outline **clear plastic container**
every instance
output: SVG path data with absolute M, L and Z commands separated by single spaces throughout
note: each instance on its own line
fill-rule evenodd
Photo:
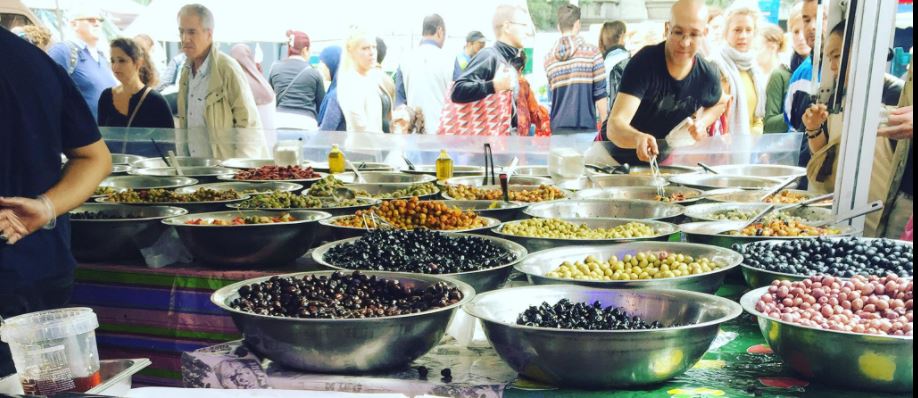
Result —
M 100 365 L 94 330 L 99 326 L 97 317 L 90 308 L 67 308 L 26 314 L 7 319 L 0 326 L 0 339 L 9 345 L 20 382 L 25 393 L 35 395 L 51 395 L 62 392 L 84 392 L 101 383 Z
M 299 140 L 285 140 L 277 143 L 274 149 L 274 156 L 275 164 L 282 167 L 300 165 L 302 161 L 303 142 Z
M 584 154 L 574 149 L 564 147 L 551 149 L 548 161 L 548 167 L 550 175 L 554 178 L 569 179 L 578 178 L 584 174 Z

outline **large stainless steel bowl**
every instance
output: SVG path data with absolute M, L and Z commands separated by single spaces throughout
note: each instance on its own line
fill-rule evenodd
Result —
M 203 183 L 217 182 L 220 176 L 231 176 L 236 170 L 227 168 L 210 166 L 202 166 L 200 167 L 182 167 L 182 175 L 194 178 Z M 158 168 L 132 169 L 128 174 L 142 176 L 156 176 L 161 177 L 166 176 L 170 177 L 174 176 L 178 176 L 177 171 L 173 168 L 168 167 L 166 168 Z
M 527 186 L 554 185 L 553 181 L 549 178 L 544 177 L 526 176 L 518 176 L 514 175 L 509 177 L 508 182 L 510 185 L 519 186 Z M 454 177 L 446 180 L 445 185 L 464 185 L 476 187 L 481 187 L 486 186 L 483 175 L 479 176 L 463 177 Z
M 275 161 L 272 159 L 256 159 L 236 158 L 221 161 L 220 164 L 223 167 L 237 169 L 254 169 L 266 166 L 271 166 L 275 165 Z
M 374 172 L 393 172 L 397 170 L 394 167 L 388 164 L 381 162 L 353 162 L 353 164 L 359 171 Z M 311 167 L 317 171 L 324 172 L 329 172 L 329 167 L 327 161 L 320 162 L 306 161 L 303 166 Z
M 752 190 L 767 189 L 779 185 L 782 181 L 779 179 L 760 177 L 730 176 L 694 174 L 672 176 L 670 180 L 671 183 L 704 190 L 708 190 L 726 188 L 736 188 Z
M 556 386 L 592 389 L 626 388 L 660 383 L 684 373 L 704 355 L 717 335 L 721 324 L 737 318 L 743 311 L 738 304 L 727 299 L 700 293 L 669 290 L 609 290 L 575 286 L 554 285 L 511 288 L 481 294 L 463 308 L 467 313 L 479 319 L 490 342 L 502 359 L 512 368 L 529 379 Z M 562 299 L 592 303 L 597 301 L 604 306 L 620 307 L 647 320 L 658 320 L 665 324 L 690 324 L 654 330 L 632 331 L 602 331 L 570 330 L 516 325 L 517 316 L 531 306 L 538 306 L 545 302 L 553 304 Z
M 116 153 L 111 154 L 112 164 L 115 165 L 125 165 L 129 166 L 136 162 L 146 159 L 145 157 L 136 155 Z
M 695 174 L 699 172 L 699 168 L 695 167 L 672 165 L 660 165 L 659 170 L 661 175 L 666 178 L 676 175 L 689 174 Z M 630 166 L 630 175 L 643 176 L 649 176 L 653 175 L 653 172 L 649 166 L 639 166 Z M 591 168 L 587 168 L 587 173 L 591 175 L 609 175 L 606 173 L 600 172 Z
M 514 176 L 547 177 L 545 178 L 550 178 L 551 174 L 549 173 L 548 166 L 518 166 L 514 171 Z
M 220 165 L 220 161 L 216 159 L 206 158 L 184 157 L 175 157 L 177 163 L 182 167 L 217 167 Z M 136 169 L 163 168 L 171 167 L 161 158 L 149 158 L 131 163 L 131 166 Z
M 362 179 L 358 182 L 356 174 L 352 173 L 345 173 L 333 174 L 334 178 L 346 184 L 394 184 L 408 186 L 428 182 L 433 182 L 437 180 L 434 176 L 423 174 L 407 174 L 396 172 L 361 172 Z
M 577 218 L 619 218 L 668 221 L 676 220 L 683 215 L 685 209 L 681 205 L 664 203 L 655 201 L 629 200 L 581 199 L 540 203 L 531 205 L 525 210 L 525 214 L 538 218 L 560 218 L 564 219 Z
M 494 237 L 478 235 L 474 235 L 475 237 L 488 240 L 494 244 L 505 249 L 512 254 L 513 260 L 495 267 L 481 270 L 447 274 L 438 274 L 438 276 L 448 277 L 469 284 L 479 293 L 498 289 L 503 285 L 515 265 L 525 258 L 528 253 L 524 247 L 511 241 Z M 312 251 L 312 258 L 319 264 L 333 269 L 350 270 L 355 269 L 345 265 L 337 265 L 329 263 L 325 258 L 326 253 L 333 248 L 345 244 L 351 244 L 361 238 L 351 238 L 326 244 L 317 248 Z M 455 234 L 456 237 L 465 236 L 473 236 L 468 234 Z M 407 273 L 414 276 L 414 273 Z
M 480 166 L 467 166 L 453 165 L 453 177 L 459 177 L 484 175 L 484 168 Z M 416 165 L 414 171 L 406 167 L 401 170 L 403 173 L 412 174 L 422 174 L 436 176 L 436 165 Z
M 758 213 L 763 211 L 771 205 L 760 203 L 707 203 L 688 206 L 685 210 L 685 216 L 696 221 L 721 221 L 714 218 L 714 214 L 724 211 L 738 211 Z M 807 207 L 800 207 L 783 213 L 789 216 L 798 217 L 804 220 L 804 223 L 818 223 L 833 220 L 834 216 L 831 209 Z
M 805 378 L 817 380 L 823 384 L 861 390 L 892 392 L 912 392 L 914 367 L 913 360 L 913 338 L 909 336 L 878 336 L 817 329 L 785 322 L 771 318 L 755 309 L 756 304 L 769 287 L 762 287 L 746 293 L 741 299 L 741 304 L 745 311 L 757 317 L 759 327 L 765 339 L 774 352 L 794 371 Z
M 118 190 L 129 189 L 139 190 L 150 189 L 173 189 L 198 184 L 198 180 L 188 177 L 162 177 L 140 176 L 113 176 L 105 179 L 98 185 L 101 187 L 106 187 Z
M 131 169 L 131 167 L 127 165 L 118 165 L 116 164 L 112 166 L 112 169 L 109 175 L 112 176 L 120 176 L 127 175 L 128 173 Z
M 450 321 L 458 308 L 472 299 L 476 293 L 472 287 L 462 282 L 435 276 L 377 272 L 367 272 L 363 274 L 399 281 L 402 286 L 418 289 L 443 281 L 460 289 L 464 296 L 459 303 L 435 310 L 406 315 L 378 318 L 350 319 L 311 319 L 287 318 L 258 315 L 233 309 L 228 304 L 237 298 L 240 287 L 265 281 L 271 277 L 255 278 L 227 286 L 216 291 L 210 298 L 213 303 L 230 314 L 238 329 L 243 333 L 246 344 L 259 354 L 287 367 L 308 372 L 339 373 L 355 373 L 378 372 L 405 367 L 440 343 Z M 307 275 L 331 277 L 333 271 L 286 274 L 281 276 L 301 278 Z
M 685 243 L 659 242 L 633 242 L 623 244 L 600 246 L 571 246 L 552 249 L 530 254 L 525 260 L 514 267 L 526 276 L 530 283 L 538 285 L 551 284 L 573 284 L 608 289 L 641 289 L 645 288 L 666 289 L 673 289 L 712 293 L 716 292 L 722 285 L 727 272 L 739 266 L 743 258 L 738 252 L 713 246 Z M 672 278 L 620 281 L 599 281 L 577 280 L 547 277 L 546 274 L 556 269 L 566 261 L 582 261 L 589 255 L 600 261 L 604 261 L 615 255 L 620 259 L 627 255 L 633 255 L 648 251 L 661 251 L 689 255 L 696 258 L 705 256 L 723 267 L 706 273 Z
M 575 193 L 575 199 L 589 199 L 646 200 L 657 201 L 658 191 L 656 187 L 616 187 L 612 188 L 596 188 L 579 191 Z M 704 193 L 703 191 L 693 188 L 673 186 L 665 187 L 665 195 L 682 194 L 686 200 L 672 202 L 672 203 L 683 204 L 697 202 Z
M 322 203 L 324 207 L 314 208 L 252 208 L 255 210 L 262 210 L 278 212 L 286 212 L 298 210 L 316 210 L 326 212 L 333 216 L 352 215 L 359 210 L 364 210 L 383 202 L 379 199 L 365 198 L 358 198 L 354 199 L 360 204 L 351 206 L 344 206 L 336 205 L 336 201 L 330 198 L 318 198 Z M 238 209 L 242 209 L 241 202 L 226 205 L 229 208 Z
M 200 189 L 208 189 L 220 192 L 232 190 L 242 193 L 253 195 L 269 194 L 276 191 L 287 192 L 297 192 L 302 190 L 303 186 L 299 184 L 283 182 L 268 181 L 259 183 L 245 182 L 226 182 L 197 185 L 179 188 L 175 190 L 176 193 L 185 194 L 190 194 L 195 192 Z
M 334 241 L 364 236 L 368 231 L 368 229 L 360 227 L 341 226 L 334 223 L 351 216 L 347 215 L 334 217 L 320 221 L 323 230 L 322 232 L 323 236 L 328 237 L 330 241 Z M 451 233 L 477 233 L 482 234 L 501 224 L 500 220 L 486 217 L 479 217 L 485 221 L 485 226 L 472 228 L 455 230 L 443 230 L 440 232 Z
M 752 177 L 762 177 L 784 179 L 791 177 L 801 177 L 806 176 L 806 168 L 802 167 L 779 165 L 757 164 L 746 164 L 744 165 L 730 165 L 712 166 L 711 168 L 721 175 Z
M 532 191 L 539 188 L 541 186 L 529 185 L 508 185 L 508 192 Z M 560 193 L 563 196 L 554 200 L 559 200 L 569 198 L 573 196 L 572 192 L 564 189 L 556 188 Z M 497 185 L 476 186 L 479 190 L 487 190 L 500 191 L 501 187 Z M 447 200 L 466 200 L 464 199 L 460 199 L 449 196 L 447 188 L 442 188 L 442 197 Z
M 523 212 L 529 204 L 521 202 L 511 202 L 484 200 L 444 200 L 443 203 L 449 206 L 457 207 L 463 210 L 470 210 L 481 216 L 494 218 L 504 222 L 516 220 L 525 217 Z
M 714 222 L 693 222 L 680 225 L 686 241 L 696 243 L 712 245 L 727 248 L 731 248 L 736 244 L 745 244 L 768 240 L 783 240 L 806 239 L 812 239 L 816 237 L 777 237 L 773 236 L 769 237 L 765 236 L 735 236 L 723 234 L 712 234 L 704 232 L 706 227 L 710 226 Z M 854 231 L 850 226 L 838 226 L 837 229 L 841 230 L 841 233 L 827 236 L 829 237 L 842 237 L 852 235 Z
M 705 199 L 712 202 L 731 203 L 762 203 L 761 198 L 768 192 L 765 190 L 743 190 L 737 191 L 726 191 L 722 193 L 709 192 L 710 196 Z M 817 194 L 801 190 L 785 190 L 802 196 L 806 200 L 818 196 Z M 810 207 L 830 207 L 834 204 L 832 200 L 828 200 L 810 205 Z
M 552 238 L 533 237 L 514 235 L 503 232 L 508 226 L 520 223 L 524 221 L 507 222 L 492 230 L 495 235 L 521 244 L 531 253 L 566 246 L 600 246 L 618 243 L 640 241 L 667 241 L 674 234 L 679 232 L 679 228 L 674 224 L 658 221 L 651 221 L 615 218 L 577 218 L 563 220 L 576 224 L 584 224 L 591 228 L 612 228 L 632 222 L 639 222 L 650 226 L 657 232 L 652 236 L 636 238 L 610 239 L 574 239 Z
M 210 220 L 215 219 L 230 220 L 236 217 L 260 216 L 277 217 L 277 212 L 257 210 L 233 210 L 226 211 L 187 215 L 163 220 L 164 224 L 175 227 L 185 246 L 198 261 L 217 266 L 242 267 L 261 267 L 290 263 L 305 254 L 312 246 L 319 226 L 318 221 L 327 219 L 331 214 L 319 211 L 301 210 L 288 212 L 299 221 L 279 223 L 222 226 L 204 225 L 190 225 L 186 222 L 198 219 Z
M 650 176 L 624 175 L 604 175 L 600 176 L 595 176 L 587 178 L 581 178 L 574 180 L 568 180 L 557 185 L 561 188 L 576 191 L 594 188 L 629 187 L 649 187 L 666 186 L 670 184 L 664 178 L 657 178 Z
M 182 208 L 186 210 L 190 213 L 204 213 L 225 210 L 227 205 L 240 202 L 249 198 L 249 195 L 243 195 L 237 199 L 218 201 L 184 202 L 151 202 L 129 203 L 123 203 L 111 201 L 108 197 L 100 197 L 95 199 L 95 202 L 105 204 L 120 204 L 137 207 L 148 206 L 169 206 Z
M 356 191 L 363 191 L 368 193 L 373 197 L 389 194 L 409 188 L 414 184 L 348 184 L 347 187 Z M 419 196 L 419 199 L 424 200 L 430 200 L 437 199 L 440 194 L 439 187 L 435 193 L 426 195 Z M 393 199 L 407 199 L 412 196 L 400 196 L 402 197 L 390 198 Z
M 140 257 L 140 249 L 152 245 L 162 234 L 166 228 L 161 222 L 162 219 L 188 214 L 185 209 L 166 206 L 155 206 L 143 207 L 113 204 L 85 204 L 71 211 L 71 213 L 86 212 L 99 212 L 120 217 L 133 217 L 129 219 L 102 219 L 80 220 L 71 219 L 71 245 L 74 256 L 81 261 L 93 262 L 132 259 Z

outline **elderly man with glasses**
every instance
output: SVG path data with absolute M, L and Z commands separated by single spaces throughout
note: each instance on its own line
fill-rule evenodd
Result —
M 78 88 L 95 118 L 98 112 L 98 102 L 103 91 L 116 85 L 117 81 L 113 77 L 105 48 L 108 44 L 103 42 L 102 25 L 104 18 L 98 10 L 78 10 L 72 14 L 69 23 L 74 35 L 73 39 L 54 44 L 48 51 L 49 56 L 66 70 Z

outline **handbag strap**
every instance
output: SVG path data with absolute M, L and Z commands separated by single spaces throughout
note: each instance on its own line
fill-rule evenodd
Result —
M 308 65 L 303 69 L 293 78 L 285 89 L 281 93 L 277 98 L 277 103 L 278 105 L 285 96 L 289 90 L 299 78 L 305 71 L 311 68 Z
M 146 88 L 136 107 L 134 109 L 127 123 L 126 127 L 131 127 L 133 121 L 139 110 L 144 102 L 145 99 L 152 90 L 150 87 L 146 87 Z

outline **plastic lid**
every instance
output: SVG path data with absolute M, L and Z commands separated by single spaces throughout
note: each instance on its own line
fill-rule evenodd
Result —
M 0 328 L 0 340 L 12 344 L 31 344 L 43 341 L 64 338 L 94 331 L 99 325 L 96 314 L 90 308 L 76 307 L 29 313 L 4 320 Z

